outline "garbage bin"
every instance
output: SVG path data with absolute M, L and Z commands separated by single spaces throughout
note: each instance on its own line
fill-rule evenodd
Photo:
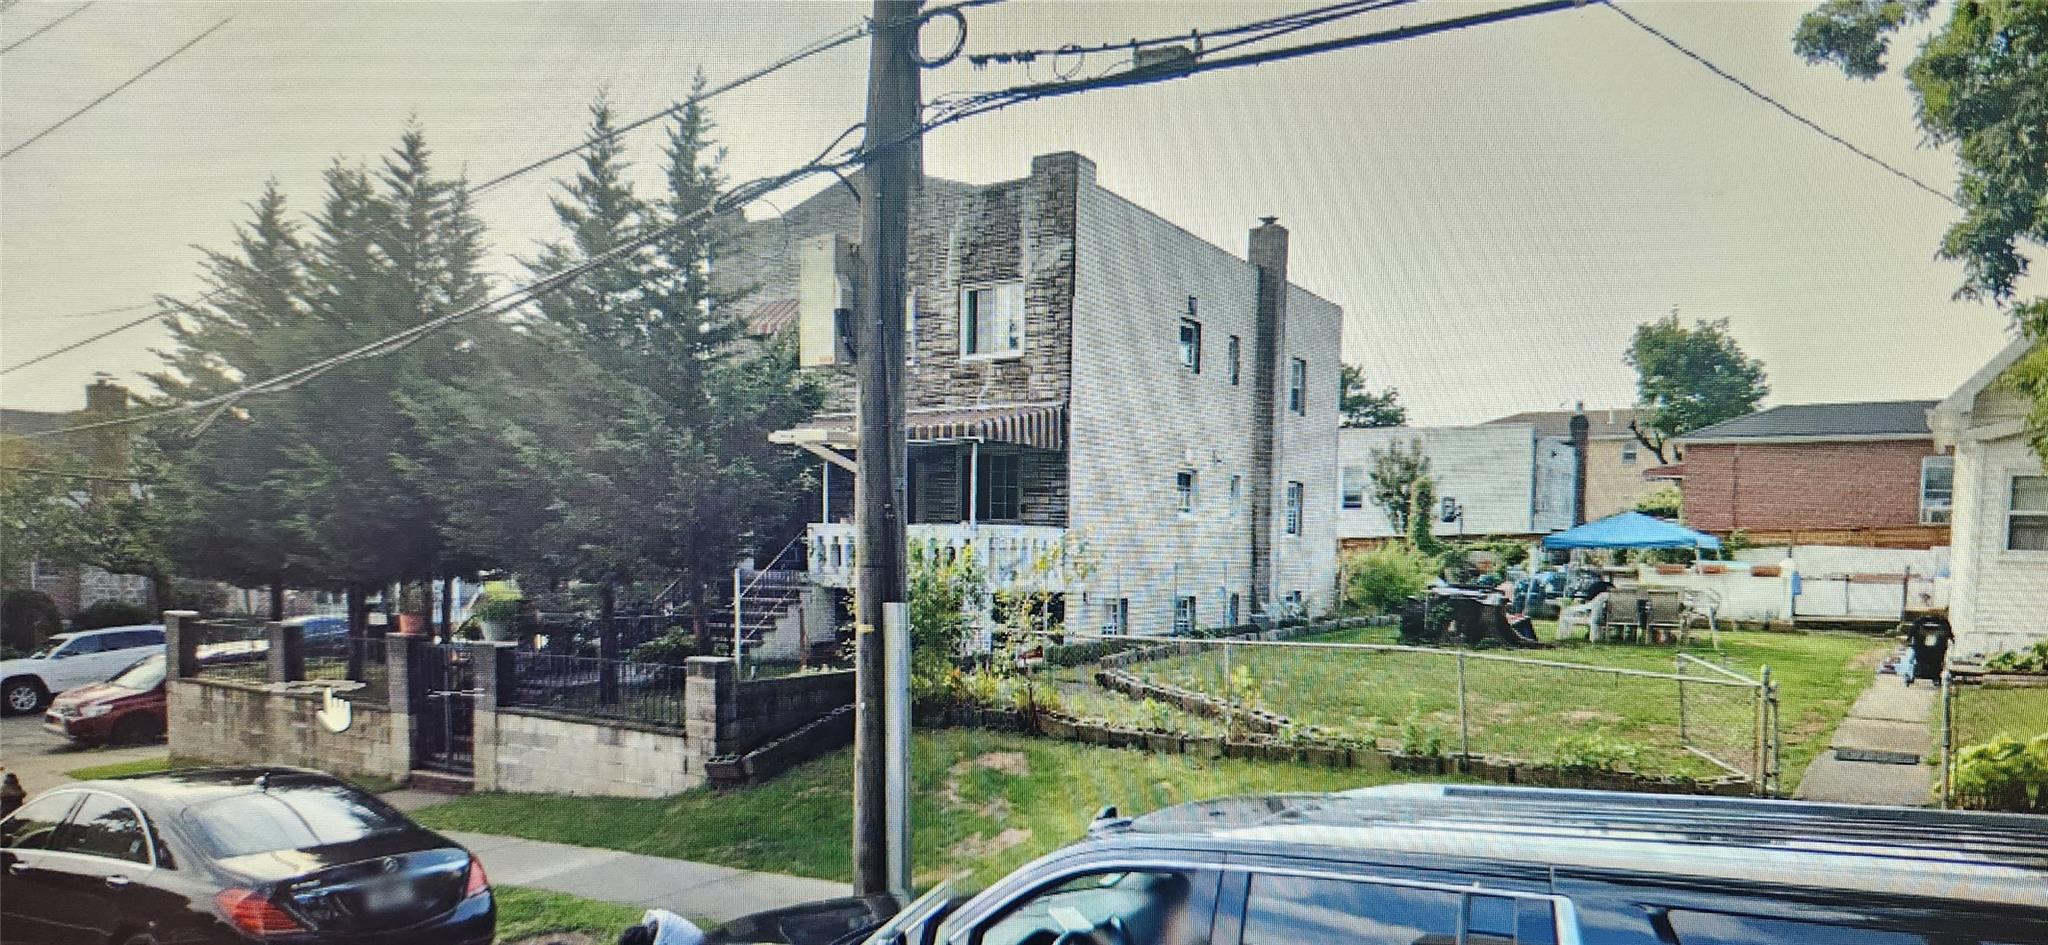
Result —
M 1404 644 L 1419 644 L 1433 642 L 1433 636 L 1427 626 L 1427 600 L 1424 596 L 1416 595 L 1408 598 L 1402 603 L 1400 623 L 1400 639 Z
M 1939 680 L 1944 667 L 1946 652 L 1952 639 L 1952 631 L 1945 618 L 1930 615 L 1918 618 L 1913 624 L 1911 643 L 1914 680 Z

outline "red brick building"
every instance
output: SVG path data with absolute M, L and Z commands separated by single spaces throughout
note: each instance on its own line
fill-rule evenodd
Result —
M 1721 535 L 1740 529 L 1760 544 L 1817 544 L 1925 548 L 1949 544 L 1948 521 L 1953 475 L 1952 458 L 1936 448 L 1926 415 L 1932 401 L 1792 405 L 1773 408 L 1697 430 L 1681 438 L 1685 459 L 1680 469 L 1684 520 L 1692 527 Z

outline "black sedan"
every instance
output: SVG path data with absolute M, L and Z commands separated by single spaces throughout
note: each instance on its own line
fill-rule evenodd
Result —
M 286 767 L 191 770 L 68 785 L 43 793 L 0 823 L 0 937 L 9 943 L 142 945 L 263 941 L 287 943 L 490 943 L 495 933 L 495 903 L 482 867 L 465 849 L 417 825 L 377 798 L 323 774 Z

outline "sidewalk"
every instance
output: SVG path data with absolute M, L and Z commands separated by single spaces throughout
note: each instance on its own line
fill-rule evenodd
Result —
M 1938 695 L 1938 688 L 1925 680 L 1909 688 L 1895 675 L 1879 676 L 1858 699 L 1832 738 L 1830 750 L 1817 757 L 1807 770 L 1794 797 L 1798 799 L 1872 805 L 1923 806 L 1929 804 L 1934 768 L 1922 762 L 1934 751 L 1929 719 Z

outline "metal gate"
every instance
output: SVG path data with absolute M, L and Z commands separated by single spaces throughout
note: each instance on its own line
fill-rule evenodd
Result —
M 474 703 L 477 690 L 472 650 L 462 645 L 428 644 L 415 647 L 411 664 L 413 706 L 415 712 L 414 745 L 415 765 L 424 769 L 465 776 L 473 774 Z
M 1730 773 L 1749 780 L 1758 795 L 1774 795 L 1778 792 L 1780 743 L 1778 689 L 1767 666 L 1754 678 L 1719 664 L 1683 653 L 1676 655 L 1677 710 L 1680 741 L 1684 749 Z

